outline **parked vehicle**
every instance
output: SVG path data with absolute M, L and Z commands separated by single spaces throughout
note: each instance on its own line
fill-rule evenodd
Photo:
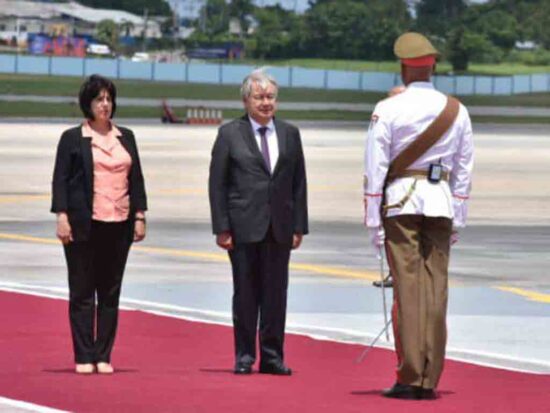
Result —
M 131 58 L 131 61 L 138 62 L 146 62 L 151 60 L 151 58 L 149 54 L 145 52 L 135 52 Z
M 108 45 L 96 43 L 91 43 L 87 45 L 86 51 L 87 55 L 106 56 L 114 56 L 114 54 Z

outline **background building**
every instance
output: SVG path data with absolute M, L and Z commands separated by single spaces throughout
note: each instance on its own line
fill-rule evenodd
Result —
M 106 9 L 96 9 L 84 6 L 76 2 L 62 3 L 46 3 L 34 1 L 8 0 L 0 0 L 0 40 L 9 45 L 22 47 L 26 47 L 29 35 L 43 35 L 52 37 L 85 36 L 90 38 L 96 36 L 98 24 L 105 20 L 112 20 L 122 32 L 120 36 L 158 38 L 162 36 L 160 24 L 146 16 L 139 16 L 125 11 Z

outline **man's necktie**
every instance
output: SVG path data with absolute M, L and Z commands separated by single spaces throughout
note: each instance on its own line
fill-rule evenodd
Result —
M 267 167 L 270 172 L 271 172 L 271 166 L 269 150 L 266 134 L 268 128 L 264 126 L 264 127 L 257 128 L 260 135 L 261 141 L 261 152 Z

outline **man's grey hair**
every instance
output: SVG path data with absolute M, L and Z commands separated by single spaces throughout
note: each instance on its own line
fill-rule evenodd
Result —
M 250 97 L 252 90 L 253 84 L 256 83 L 263 89 L 267 88 L 270 83 L 275 86 L 277 93 L 278 89 L 278 85 L 274 77 L 267 73 L 264 68 L 260 68 L 253 71 L 248 75 L 244 78 L 241 88 L 241 95 L 243 99 Z

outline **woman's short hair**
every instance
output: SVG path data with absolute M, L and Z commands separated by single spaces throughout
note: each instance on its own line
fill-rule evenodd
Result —
M 241 95 L 243 99 L 249 98 L 252 92 L 252 87 L 254 83 L 258 83 L 262 89 L 266 89 L 269 83 L 274 85 L 278 92 L 278 85 L 274 77 L 267 73 L 264 68 L 260 68 L 253 71 L 248 75 L 244 79 L 241 88 Z
M 112 106 L 111 119 L 114 115 L 116 110 L 116 88 L 113 82 L 106 78 L 96 74 L 95 74 L 88 77 L 82 85 L 79 94 L 79 104 L 82 112 L 87 119 L 93 120 L 94 116 L 91 109 L 91 103 L 99 95 L 102 90 L 106 90 L 109 94 L 112 102 Z

